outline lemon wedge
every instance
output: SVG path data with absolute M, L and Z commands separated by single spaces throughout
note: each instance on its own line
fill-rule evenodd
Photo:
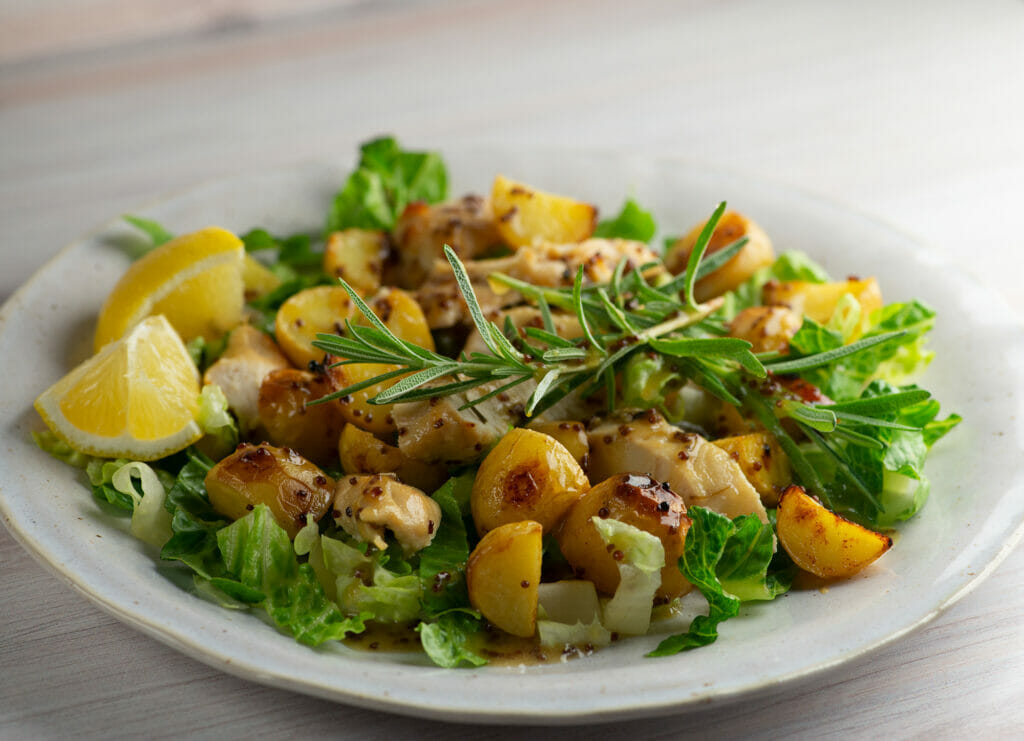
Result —
M 76 450 L 95 456 L 139 460 L 154 460 L 178 451 L 199 439 L 203 433 L 196 419 L 199 409 L 200 377 L 181 338 L 162 314 L 145 318 L 124 337 L 108 344 L 97 354 L 74 369 L 36 399 L 35 408 L 52 431 Z
M 149 315 L 163 314 L 186 342 L 199 336 L 216 339 L 241 321 L 244 301 L 243 273 L 245 253 L 242 241 L 228 230 L 210 227 L 171 240 L 134 262 L 108 296 L 99 316 L 94 342 L 96 350 L 117 339 Z

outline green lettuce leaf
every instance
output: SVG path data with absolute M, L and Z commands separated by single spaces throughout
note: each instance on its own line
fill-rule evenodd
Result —
M 424 651 L 436 665 L 446 668 L 454 668 L 464 663 L 474 666 L 484 665 L 488 661 L 471 649 L 471 637 L 482 629 L 482 618 L 473 610 L 459 609 L 443 613 L 430 621 L 421 622 L 416 628 Z
M 198 574 L 206 579 L 222 576 L 224 568 L 217 542 L 217 531 L 227 525 L 227 521 L 210 506 L 204 482 L 206 475 L 213 466 L 213 461 L 191 447 L 186 451 L 187 461 L 180 470 L 173 485 L 167 493 L 165 506 L 171 515 L 172 536 L 164 545 L 161 551 L 161 559 L 180 561 L 191 568 Z
M 595 230 L 593 236 L 601 238 L 617 238 L 648 242 L 653 238 L 657 229 L 657 225 L 651 213 L 641 208 L 632 198 L 628 198 L 617 216 L 612 219 L 600 221 Z
M 205 384 L 202 389 L 199 399 L 199 412 L 197 420 L 205 435 L 197 445 L 205 454 L 214 459 L 220 459 L 231 453 L 239 443 L 239 431 L 237 423 L 228 410 L 228 401 L 220 387 L 215 384 Z
M 299 564 L 288 534 L 278 525 L 268 507 L 258 504 L 249 514 L 217 532 L 216 538 L 226 571 L 246 588 L 260 591 L 264 597 L 260 604 L 279 627 L 306 645 L 318 645 L 328 640 L 341 640 L 349 632 L 360 632 L 366 627 L 360 616 L 345 618 L 335 604 L 326 598 L 313 569 L 308 563 Z
M 417 201 L 432 203 L 444 200 L 447 196 L 447 170 L 438 153 L 404 151 L 393 137 L 384 137 L 362 144 L 359 164 L 336 196 L 327 219 L 326 233 L 351 228 L 391 230 L 407 204 Z
M 124 215 L 122 218 L 128 223 L 145 233 L 149 238 L 153 248 L 160 246 L 174 238 L 173 234 L 156 221 L 132 215 Z
M 754 515 L 743 515 L 734 520 L 702 507 L 694 507 L 687 510 L 692 522 L 679 565 L 684 576 L 702 593 L 709 605 L 709 614 L 694 617 L 687 632 L 665 638 L 649 656 L 665 656 L 713 643 L 718 637 L 718 624 L 737 615 L 743 599 L 772 599 L 788 589 L 788 584 L 776 575 L 768 573 L 774 549 L 774 536 L 771 524 L 762 524 Z M 725 582 L 740 592 L 736 595 L 725 587 Z
M 442 515 L 441 522 L 430 545 L 420 551 L 418 575 L 422 585 L 423 612 L 426 617 L 431 617 L 455 608 L 469 607 L 465 579 L 465 564 L 470 552 L 467 533 L 459 503 L 460 500 L 467 500 L 474 480 L 472 473 L 450 479 L 431 496 L 441 507 Z

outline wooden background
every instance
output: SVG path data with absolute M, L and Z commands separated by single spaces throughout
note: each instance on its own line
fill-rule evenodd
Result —
M 0 0 L 0 300 L 73 237 L 162 193 L 209 178 L 314 158 L 348 158 L 358 142 L 380 132 L 393 132 L 410 145 L 438 148 L 457 142 L 583 147 L 685 155 L 824 194 L 911 231 L 1005 295 L 1024 314 L 1021 221 L 1024 171 L 1024 3 L 1014 0 L 974 2 L 889 2 L 581 0 L 328 2 L 324 0 Z M 327 733 L 348 738 L 438 737 L 505 738 L 522 730 L 450 726 L 350 708 L 234 679 L 171 651 L 106 616 L 39 567 L 4 531 L 0 536 L 0 737 L 270 737 Z M 665 719 L 530 733 L 540 737 L 675 738 L 688 735 L 731 737 L 1012 737 L 1019 734 L 1024 685 L 1024 549 L 1017 548 L 989 579 L 931 624 L 868 657 L 766 696 Z

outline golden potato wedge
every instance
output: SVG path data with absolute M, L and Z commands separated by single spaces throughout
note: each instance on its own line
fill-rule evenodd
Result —
M 470 554 L 466 568 L 466 580 L 470 603 L 489 621 L 497 627 L 513 635 L 528 637 L 534 635 L 536 628 L 539 583 L 541 574 L 543 528 L 539 522 L 524 520 L 502 525 L 488 532 Z
M 312 515 L 317 521 L 326 513 L 334 494 L 334 481 L 315 465 L 292 450 L 279 448 L 264 443 L 259 445 L 243 444 L 233 453 L 216 464 L 204 478 L 211 505 L 216 511 L 233 520 L 243 517 L 258 504 L 267 505 L 282 528 L 293 538 L 306 523 L 306 515 Z
M 366 303 L 396 336 L 433 351 L 435 346 L 427 321 L 419 305 L 410 293 L 397 288 L 384 288 Z M 368 400 L 397 382 L 401 378 L 394 378 L 368 387 L 338 401 L 345 420 L 382 438 L 395 432 L 395 424 L 391 414 L 393 405 L 371 405 Z M 397 369 L 391 365 L 359 363 L 329 367 L 327 373 L 333 384 L 333 390 L 339 390 Z M 359 316 L 355 324 L 367 324 L 365 317 Z M 327 359 L 328 365 L 341 360 L 333 356 Z
M 340 460 L 343 470 L 348 474 L 394 473 L 401 482 L 418 488 L 425 492 L 433 492 L 448 478 L 447 469 L 443 465 L 428 464 L 408 458 L 396 447 L 383 442 L 370 433 L 351 424 L 346 424 L 339 439 L 338 450 Z
M 275 321 L 275 333 L 277 341 L 283 352 L 296 367 L 306 370 L 310 363 L 322 360 L 324 352 L 311 345 L 318 333 L 343 334 L 345 319 L 354 319 L 358 311 L 353 305 L 350 297 L 341 285 L 333 286 L 319 286 L 303 290 L 288 298 L 279 309 Z
M 777 533 L 779 542 L 799 568 L 820 577 L 832 579 L 847 578 L 860 571 L 883 555 L 893 545 L 890 537 L 865 528 L 830 511 L 802 488 L 794 485 L 787 488 L 780 499 L 777 517 Z
M 827 283 L 815 283 L 804 281 L 770 281 L 762 288 L 762 299 L 765 305 L 784 306 L 821 324 L 827 323 L 835 311 L 842 296 L 848 294 L 857 300 L 861 308 L 860 326 L 851 339 L 855 339 L 869 327 L 872 312 L 882 307 L 883 301 L 879 285 L 873 277 L 861 280 L 857 279 Z
M 762 502 L 767 508 L 776 506 L 782 491 L 792 483 L 792 471 L 789 459 L 774 436 L 765 430 L 742 435 L 714 440 L 713 444 L 728 452 L 732 458 L 738 462 L 744 474 L 759 494 Z
M 786 307 L 780 306 L 753 306 L 739 312 L 728 325 L 730 336 L 746 340 L 754 346 L 750 350 L 755 353 L 772 352 L 788 353 L 790 341 L 802 325 L 802 319 L 799 314 Z
M 593 234 L 597 220 L 597 209 L 592 205 L 566 197 L 544 192 L 498 175 L 494 180 L 491 199 L 495 215 L 498 232 L 505 242 L 515 247 L 548 242 L 563 244 L 583 241 Z
M 697 281 L 694 288 L 695 299 L 702 302 L 734 289 L 751 277 L 756 270 L 774 263 L 775 255 L 770 238 L 756 223 L 736 211 L 727 211 L 722 216 L 713 233 L 705 253 L 705 258 L 745 236 L 749 239 L 744 247 L 723 266 Z M 683 272 L 686 268 L 689 257 L 706 222 L 702 222 L 668 248 L 665 258 L 665 265 L 674 275 Z
M 330 234 L 326 242 L 322 268 L 326 274 L 344 280 L 362 295 L 372 294 L 380 288 L 385 259 L 389 251 L 389 243 L 386 233 L 379 231 L 352 228 Z
M 324 375 L 296 369 L 289 368 L 272 371 L 265 376 L 260 386 L 258 398 L 258 413 L 260 422 L 270 442 L 277 446 L 292 448 L 300 451 L 311 460 L 321 465 L 330 465 L 336 458 L 339 438 L 344 422 L 337 400 L 310 406 L 306 405 L 330 393 L 333 387 Z
M 577 461 L 582 469 L 586 472 L 589 455 L 589 444 L 585 425 L 581 422 L 569 420 L 558 420 L 530 424 L 529 429 L 548 435 L 563 445 Z
M 281 281 L 275 274 L 250 254 L 246 253 L 242 266 L 242 276 L 246 300 L 250 301 L 266 294 L 278 287 Z
M 592 521 L 592 517 L 610 517 L 655 535 L 661 540 L 665 550 L 666 565 L 662 571 L 662 582 L 657 594 L 659 599 L 670 600 L 689 591 L 691 587 L 679 570 L 677 564 L 684 548 L 686 533 L 691 525 L 684 502 L 680 496 L 645 474 L 624 473 L 613 476 L 593 487 L 570 508 L 556 534 L 562 553 L 573 568 L 578 578 L 592 581 L 600 592 L 611 595 L 618 587 L 620 578 L 617 560 L 614 553 L 610 553 Z
M 590 488 L 587 477 L 573 455 L 553 437 L 525 428 L 514 428 L 499 440 L 480 465 L 472 488 L 471 499 L 472 514 L 478 533 L 482 535 L 506 523 L 528 520 L 539 522 L 546 533 L 552 531 L 572 504 Z

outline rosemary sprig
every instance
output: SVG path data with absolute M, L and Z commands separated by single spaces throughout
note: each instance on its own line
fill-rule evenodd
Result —
M 818 368 L 902 337 L 906 332 L 880 334 L 836 349 L 804 356 L 752 353 L 749 341 L 726 336 L 720 321 L 712 317 L 722 304 L 721 298 L 697 304 L 693 293 L 696 280 L 732 258 L 746 244 L 743 238 L 703 260 L 714 229 L 726 206 L 720 204 L 697 239 L 684 273 L 672 279 L 658 263 L 629 268 L 624 257 L 616 266 L 608 283 L 586 284 L 582 266 L 570 287 L 540 287 L 504 274 L 493 273 L 488 280 L 516 291 L 538 309 L 543 327 L 515 328 L 509 320 L 501 327 L 486 318 L 461 260 L 446 245 L 444 252 L 486 351 L 449 358 L 396 337 L 346 282 L 340 280 L 369 326 L 346 322 L 344 336 L 318 334 L 314 346 L 349 363 L 375 363 L 391 367 L 374 378 L 337 391 L 318 402 L 342 397 L 388 380 L 399 379 L 368 401 L 377 404 L 403 403 L 464 393 L 463 409 L 470 408 L 516 386 L 529 383 L 532 389 L 524 410 L 528 416 L 539 414 L 574 392 L 587 395 L 603 390 L 608 411 L 613 411 L 620 395 L 617 385 L 624 365 L 640 352 L 668 359 L 681 384 L 689 380 L 725 402 L 742 408 L 775 436 L 790 459 L 799 481 L 829 501 L 822 479 L 804 451 L 809 446 L 820 449 L 842 475 L 876 507 L 878 501 L 846 456 L 847 448 L 885 446 L 869 432 L 874 429 L 918 430 L 894 421 L 900 410 L 929 398 L 926 391 L 910 390 L 845 403 L 809 403 L 794 398 L 773 377 Z M 581 330 L 580 338 L 559 336 L 552 309 L 575 315 Z M 807 440 L 799 444 L 794 434 Z

